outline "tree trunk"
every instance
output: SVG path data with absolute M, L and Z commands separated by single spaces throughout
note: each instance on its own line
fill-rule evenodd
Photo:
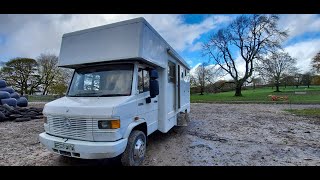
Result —
M 274 92 L 280 92 L 279 88 L 280 84 L 278 80 L 275 82 L 276 91 Z
M 200 89 L 200 95 L 203 95 L 204 89 L 202 86 Z
M 235 96 L 242 96 L 241 90 L 242 86 L 240 83 L 237 83 L 236 85 L 235 92 Z
M 28 87 L 27 82 L 25 82 L 24 87 L 24 94 L 26 94 L 27 96 L 28 92 Z
M 22 84 L 20 87 L 20 95 L 23 96 L 24 94 L 24 89 Z
M 42 94 L 42 95 L 46 95 L 47 87 L 46 85 Z

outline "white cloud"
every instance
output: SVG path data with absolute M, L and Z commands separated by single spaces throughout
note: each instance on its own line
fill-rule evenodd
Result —
M 203 63 L 199 63 L 197 64 L 192 68 L 191 69 L 189 72 L 190 72 L 190 74 L 194 76 L 196 72 L 196 69 Z M 220 68 L 216 65 L 212 64 L 208 65 L 204 68 L 208 69 L 217 70 Z
M 189 72 L 190 72 L 190 74 L 194 76 L 195 74 L 196 69 L 203 63 L 199 63 L 197 64 L 192 68 L 191 69 Z
M 188 49 L 191 51 L 197 51 L 202 49 L 202 42 L 197 42 L 197 43 L 193 45 Z
M 187 63 L 188 63 L 190 67 L 192 67 L 193 61 L 192 60 L 188 60 Z
M 313 39 L 313 40 L 301 42 L 285 47 L 285 51 L 289 53 L 291 56 L 297 59 L 297 66 L 301 71 L 303 73 L 311 69 L 310 64 L 312 59 L 316 54 L 316 53 L 320 51 L 320 39 Z
M 65 15 L 54 14 L 46 15 L 20 15 L 0 15 L 0 25 L 1 23 L 0 35 L 4 35 L 6 38 L 6 42 L 1 45 L 0 52 L 0 58 L 5 58 L 2 56 L 23 56 L 35 58 L 42 52 L 49 52 L 58 53 L 60 47 L 62 35 L 65 33 L 88 28 L 107 24 L 138 17 L 144 17 L 168 42 L 172 47 L 178 51 L 182 51 L 188 49 L 202 34 L 207 32 L 216 27 L 220 23 L 230 20 L 229 16 L 219 15 L 213 15 L 208 17 L 198 24 L 185 24 L 182 15 L 176 15 L 172 14 L 168 15 L 163 14 L 157 15 L 147 14 L 149 15 L 142 15 L 136 14 L 132 15 L 114 14 L 103 15 L 98 14 Z
M 291 14 L 289 15 L 282 15 L 279 21 L 279 26 L 284 29 L 288 29 L 289 31 L 289 39 L 295 36 L 297 36 L 307 32 L 319 32 L 320 28 L 320 16 L 316 14 Z

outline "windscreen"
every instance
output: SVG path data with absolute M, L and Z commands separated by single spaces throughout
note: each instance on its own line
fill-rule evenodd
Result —
M 133 64 L 119 64 L 115 65 L 103 65 L 99 66 L 76 69 L 73 77 L 71 85 L 68 92 L 68 96 L 75 97 L 97 97 L 120 96 L 129 96 L 131 93 L 132 82 L 133 76 Z

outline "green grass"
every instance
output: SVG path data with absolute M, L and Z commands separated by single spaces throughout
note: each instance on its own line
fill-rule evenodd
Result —
M 320 109 L 318 108 L 319 109 L 313 108 L 315 109 L 288 109 L 284 111 L 287 111 L 294 114 L 298 115 L 307 116 L 315 116 L 319 117 L 318 116 L 320 117 Z
M 214 94 L 206 94 L 202 95 L 196 94 L 191 95 L 191 102 L 196 103 L 194 102 L 198 102 L 229 103 L 233 103 L 237 102 L 242 103 L 246 102 L 257 103 L 301 103 L 305 104 L 312 103 L 310 104 L 320 103 L 320 86 L 310 86 L 310 88 L 300 86 L 298 89 L 294 87 L 286 87 L 288 88 L 281 87 L 280 90 L 282 92 L 274 92 L 275 88 L 268 87 L 252 89 L 242 91 L 242 97 L 234 97 L 234 91 L 218 93 Z M 280 100 L 278 101 L 273 101 L 268 95 L 287 96 L 289 100 L 285 101 Z M 305 91 L 307 94 L 294 94 L 298 91 Z
M 50 95 L 29 95 L 28 97 L 28 101 L 31 102 L 47 102 L 52 101 L 60 97 L 56 96 Z

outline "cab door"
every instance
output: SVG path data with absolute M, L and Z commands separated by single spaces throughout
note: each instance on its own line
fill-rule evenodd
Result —
M 151 101 L 146 100 L 150 97 L 149 84 L 149 82 L 150 78 L 148 69 L 143 67 L 139 67 L 138 70 L 138 86 L 137 88 L 139 92 L 137 99 L 137 111 L 139 118 L 143 118 L 147 122 L 148 130 L 148 135 L 158 129 L 158 95 L 154 98 L 150 99 Z

